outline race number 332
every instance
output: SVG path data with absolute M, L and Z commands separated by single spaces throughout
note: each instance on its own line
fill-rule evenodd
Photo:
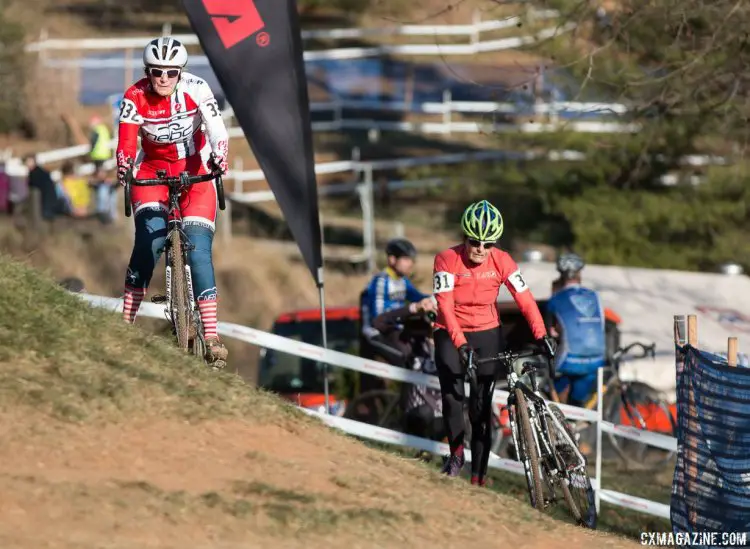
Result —
M 455 279 L 454 274 L 446 272 L 436 272 L 433 277 L 433 292 L 434 294 L 451 291 L 455 288 L 454 287 Z

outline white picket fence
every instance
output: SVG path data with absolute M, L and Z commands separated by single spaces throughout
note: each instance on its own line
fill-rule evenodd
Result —
M 539 10 L 529 9 L 525 17 L 513 16 L 498 20 L 481 21 L 481 12 L 475 9 L 472 24 L 448 25 L 395 25 L 390 27 L 370 28 L 350 28 L 301 30 L 302 40 L 319 39 L 335 40 L 394 36 L 468 36 L 470 42 L 469 46 L 479 46 L 481 34 L 515 27 L 523 23 L 558 18 L 561 14 L 556 10 Z M 88 50 L 92 51 L 115 50 L 135 50 L 143 48 L 154 36 L 147 36 L 97 39 L 48 39 L 43 30 L 41 40 L 28 44 L 25 48 L 28 53 L 40 52 Z M 379 53 L 409 53 L 423 55 L 435 55 L 440 47 L 440 54 L 449 54 L 456 51 L 454 46 L 461 46 L 458 51 L 462 53 L 477 53 L 477 51 L 466 51 L 466 45 L 425 45 L 434 47 L 426 49 L 417 44 L 410 44 L 415 48 L 383 50 Z M 317 54 L 311 58 L 322 59 L 346 59 L 353 55 L 361 57 L 380 54 L 369 49 L 355 48 L 345 48 L 336 50 L 323 50 L 305 53 Z M 534 37 L 520 37 L 511 42 L 491 41 L 480 47 L 489 51 L 498 46 L 495 42 L 512 45 L 501 45 L 500 50 L 515 47 L 536 41 Z M 199 47 L 200 43 L 196 34 L 173 34 L 172 36 L 186 45 Z M 546 29 L 537 39 L 543 39 L 554 35 L 556 29 Z M 165 25 L 161 34 L 171 34 L 169 25 Z M 368 51 L 367 55 L 355 54 L 356 50 Z M 572 30 L 573 26 L 560 27 L 568 30 Z
M 400 382 L 423 384 L 436 389 L 440 389 L 438 377 L 416 372 L 313 345 L 233 323 L 218 322 L 218 331 L 223 336 L 234 338 L 260 347 L 274 350 L 342 368 Z M 614 424 L 604 421 L 601 405 L 596 411 L 565 405 L 558 405 L 566 417 L 571 419 L 597 422 L 596 477 L 591 479 L 596 495 L 597 510 L 600 500 L 618 506 L 666 519 L 671 518 L 669 505 L 606 489 L 601 487 L 601 434 L 606 432 L 671 452 L 677 452 L 677 438 Z M 448 448 L 445 444 L 362 423 L 331 415 L 326 415 L 325 411 L 305 410 L 321 419 L 325 423 L 352 435 L 390 444 L 420 449 L 438 454 L 448 454 Z M 122 299 L 82 294 L 76 294 L 94 306 L 104 308 L 114 312 L 122 312 Z M 518 474 L 524 474 L 521 463 L 491 454 L 489 467 Z M 141 305 L 140 316 L 165 319 L 165 306 L 146 302 Z M 502 405 L 507 404 L 508 391 L 496 390 L 492 400 Z M 603 370 L 599 369 L 599 403 L 603 402 Z M 472 460 L 469 452 L 466 460 Z
M 354 47 L 304 51 L 303 56 L 305 61 L 361 59 L 389 55 L 414 55 L 433 56 L 468 55 L 512 49 L 530 45 L 571 31 L 578 25 L 570 22 L 561 26 L 543 29 L 532 35 L 474 42 L 465 44 L 385 44 L 367 47 Z M 123 57 L 62 59 L 44 58 L 45 67 L 54 68 L 96 69 L 107 68 L 118 68 L 129 69 L 140 64 L 140 60 L 135 60 L 129 56 Z M 192 55 L 188 66 L 195 67 L 209 67 L 210 63 L 206 55 Z M 143 47 L 148 40 L 138 46 Z
M 331 111 L 335 120 L 312 123 L 313 132 L 325 132 L 347 130 L 372 130 L 446 134 L 466 132 L 470 133 L 487 132 L 534 133 L 564 129 L 568 131 L 597 132 L 635 131 L 635 125 L 619 124 L 615 122 L 577 121 L 554 124 L 527 123 L 523 124 L 509 124 L 466 122 L 454 122 L 451 117 L 452 113 L 482 113 L 491 115 L 495 113 L 555 113 L 584 114 L 599 113 L 603 115 L 624 113 L 628 110 L 625 105 L 617 103 L 556 102 L 538 103 L 526 106 L 507 102 L 488 102 L 450 101 L 450 93 L 445 93 L 443 102 L 426 102 L 410 104 L 413 112 L 442 115 L 442 122 L 399 122 L 368 119 L 352 120 L 344 117 L 344 109 L 356 109 L 380 112 L 394 112 L 403 110 L 408 105 L 402 102 L 342 100 L 310 103 L 311 112 Z M 78 145 L 36 153 L 39 164 L 47 164 L 84 157 L 91 151 L 89 145 Z M 222 113 L 231 138 L 244 138 L 242 127 L 232 125 L 235 120 L 233 108 L 229 107 Z M 24 176 L 28 172 L 20 159 L 11 157 L 7 161 L 7 171 L 12 176 Z M 78 169 L 81 174 L 93 174 L 93 164 L 87 164 Z M 116 147 L 117 139 L 112 139 L 111 146 Z M 106 166 L 111 169 L 111 162 Z
M 568 150 L 554 150 L 544 152 L 487 150 L 482 151 L 457 153 L 424 157 L 387 159 L 370 161 L 362 161 L 350 160 L 319 163 L 314 166 L 317 175 L 351 172 L 355 178 L 364 173 L 366 178 L 376 171 L 394 170 L 424 166 L 445 165 L 470 162 L 527 161 L 541 160 L 555 162 L 564 161 L 568 162 L 585 160 L 586 154 L 580 151 Z M 254 203 L 275 199 L 272 191 L 243 192 L 244 181 L 266 181 L 265 173 L 260 169 L 243 171 L 235 169 L 228 172 L 227 179 L 234 182 L 233 191 L 229 192 L 229 196 L 232 200 L 242 203 Z M 727 162 L 725 158 L 706 155 L 689 155 L 682 158 L 681 164 L 690 166 L 723 165 Z M 347 192 L 356 188 L 356 184 L 321 187 L 321 195 Z M 662 183 L 666 185 L 675 184 L 677 175 L 667 174 L 662 177 Z M 435 178 L 424 180 L 424 187 L 437 184 Z M 404 182 L 399 182 L 400 188 L 404 187 Z M 327 187 L 333 187 L 326 192 Z

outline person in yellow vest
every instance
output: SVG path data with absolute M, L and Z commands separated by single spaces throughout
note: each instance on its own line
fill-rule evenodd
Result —
M 111 222 L 116 188 L 113 180 L 109 180 L 103 164 L 113 156 L 110 130 L 100 117 L 95 115 L 90 119 L 91 139 L 91 150 L 89 155 L 94 165 L 94 171 L 90 180 L 90 184 L 95 195 L 95 212 L 104 224 Z
M 89 154 L 95 168 L 95 172 L 99 172 L 103 166 L 104 162 L 112 158 L 111 139 L 111 134 L 107 125 L 103 123 L 102 119 L 98 116 L 93 116 L 90 121 L 91 137 L 90 136 L 91 149 Z

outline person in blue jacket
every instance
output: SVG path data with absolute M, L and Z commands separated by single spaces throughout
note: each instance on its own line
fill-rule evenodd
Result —
M 388 242 L 385 249 L 388 264 L 384 270 L 374 275 L 361 297 L 360 301 L 362 334 L 364 343 L 361 355 L 370 358 L 379 355 L 386 359 L 388 363 L 403 367 L 410 351 L 408 342 L 402 340 L 399 330 L 395 330 L 386 335 L 381 333 L 372 325 L 372 321 L 380 314 L 414 304 L 414 309 L 428 312 L 434 311 L 436 306 L 432 296 L 418 291 L 408 277 L 412 273 L 417 253 L 415 246 L 409 240 L 402 238 L 394 238 Z
M 605 316 L 600 297 L 597 292 L 582 285 L 581 272 L 586 264 L 581 257 L 573 253 L 564 253 L 557 259 L 557 269 L 560 274 L 558 288 L 547 303 L 547 323 L 553 336 L 558 340 L 558 348 L 555 358 L 555 388 L 561 401 L 577 406 L 583 406 L 596 390 L 597 370 L 606 365 Z

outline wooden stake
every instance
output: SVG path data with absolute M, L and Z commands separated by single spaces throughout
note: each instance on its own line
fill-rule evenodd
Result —
M 697 348 L 698 343 L 697 324 L 697 315 L 688 315 L 688 342 L 692 347 Z
M 729 366 L 736 367 L 737 365 L 738 341 L 737 337 L 728 337 L 728 351 L 727 358 Z

